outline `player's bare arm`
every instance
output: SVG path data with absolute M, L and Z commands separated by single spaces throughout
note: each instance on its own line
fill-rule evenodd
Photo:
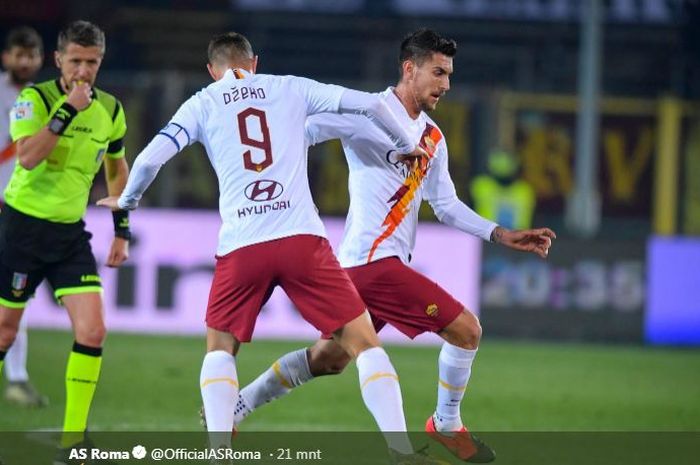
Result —
M 553 241 L 551 240 L 556 239 L 556 234 L 550 228 L 543 228 L 511 231 L 498 225 L 493 231 L 491 235 L 491 241 L 516 250 L 535 253 L 542 258 L 546 258 Z
M 86 83 L 82 83 L 74 86 L 71 90 L 66 101 L 56 112 L 49 124 L 34 135 L 22 138 L 17 141 L 17 151 L 18 161 L 23 168 L 31 170 L 37 166 L 47 158 L 56 145 L 62 132 L 78 112 L 86 108 L 90 104 L 92 91 L 90 85 Z
M 116 199 L 124 189 L 127 181 L 129 172 L 127 163 L 125 158 L 114 159 L 107 157 L 104 162 L 108 193 Z M 129 246 L 129 242 L 128 238 L 124 237 L 115 236 L 112 242 L 107 260 L 107 266 L 112 267 L 118 267 L 128 259 Z M 114 206 L 113 210 L 118 209 Z
M 106 157 L 104 162 L 105 170 L 105 175 L 109 196 L 119 196 L 123 191 L 127 181 L 129 172 L 128 165 L 124 157 L 115 159 Z

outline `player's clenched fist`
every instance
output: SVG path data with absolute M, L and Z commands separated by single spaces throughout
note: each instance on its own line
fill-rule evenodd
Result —
M 128 259 L 129 253 L 129 241 L 118 237 L 114 237 L 107 260 L 107 267 L 118 267 L 122 264 Z
M 67 98 L 66 102 L 72 106 L 77 110 L 80 111 L 86 108 L 91 102 L 92 95 L 92 91 L 91 87 L 88 83 L 84 82 L 79 82 L 74 85 L 69 94 Z

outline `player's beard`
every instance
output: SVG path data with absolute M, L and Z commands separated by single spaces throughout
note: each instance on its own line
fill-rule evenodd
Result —
M 9 70 L 10 78 L 13 83 L 18 86 L 24 86 L 31 81 L 31 77 L 29 72 L 25 73 L 18 73 L 17 70 Z
M 426 113 L 435 109 L 431 106 L 426 98 L 418 98 L 419 94 L 415 88 L 411 88 L 410 91 L 411 97 L 416 106 L 418 110 Z
M 420 107 L 422 111 L 427 113 L 435 110 L 440 100 L 444 94 L 442 91 L 437 97 L 432 93 L 428 94 L 428 96 L 420 100 Z M 433 102 L 433 99 L 437 99 Z
M 435 110 L 436 107 L 439 100 L 434 104 L 436 105 L 431 105 L 428 100 L 423 100 L 419 102 L 420 104 L 419 106 L 422 112 L 428 113 Z

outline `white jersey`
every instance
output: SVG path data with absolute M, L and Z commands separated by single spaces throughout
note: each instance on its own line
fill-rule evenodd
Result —
M 411 169 L 395 160 L 396 150 L 388 137 L 367 119 L 359 116 L 327 114 L 310 117 L 306 125 L 307 143 L 313 145 L 331 139 L 340 138 L 349 167 L 350 205 L 343 238 L 337 255 L 343 268 L 362 265 L 382 258 L 395 256 L 408 264 L 415 242 L 419 208 L 423 199 L 429 201 L 439 219 L 488 240 L 496 224 L 482 218 L 462 204 L 457 197 L 455 188 L 448 171 L 448 152 L 444 137 L 434 121 L 422 111 L 416 120 L 411 118 L 391 88 L 379 94 L 429 156 Z M 462 227 L 463 221 L 445 221 L 446 213 L 456 206 L 462 219 L 466 219 L 469 225 Z
M 10 75 L 8 72 L 0 74 L 0 199 L 4 198 L 4 191 L 11 177 L 15 167 L 16 159 L 16 153 L 10 135 L 10 112 L 21 89 L 16 86 L 10 79 Z
M 304 126 L 307 116 L 318 113 L 338 111 L 344 88 L 298 77 L 254 74 L 239 70 L 228 70 L 222 79 L 201 90 L 183 104 L 161 134 L 170 137 L 179 149 L 196 141 L 203 143 L 218 178 L 220 190 L 219 207 L 222 221 L 217 252 L 220 256 L 244 246 L 300 234 L 308 234 L 325 237 L 325 230 L 312 199 L 308 182 L 306 146 L 304 135 Z

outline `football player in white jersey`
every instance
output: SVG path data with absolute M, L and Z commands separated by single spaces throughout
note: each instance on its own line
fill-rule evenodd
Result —
M 415 158 L 427 155 L 418 145 L 418 137 L 406 130 L 384 100 L 378 96 L 298 77 L 256 74 L 257 59 L 249 42 L 241 34 L 229 33 L 214 38 L 208 47 L 209 71 L 215 82 L 197 93 L 183 104 L 168 124 L 137 157 L 124 192 L 119 198 L 110 197 L 97 203 L 111 208 L 134 209 L 161 166 L 184 147 L 197 141 L 203 144 L 217 175 L 220 191 L 219 208 L 222 220 L 215 271 L 206 315 L 208 352 L 203 361 L 200 383 L 211 447 L 229 447 L 234 420 L 234 409 L 238 395 L 238 379 L 235 360 L 240 344 L 251 340 L 257 315 L 277 284 L 283 288 L 305 319 L 325 334 L 330 334 L 348 356 L 356 359 L 363 399 L 385 437 L 395 463 L 437 463 L 435 459 L 414 451 L 407 436 L 400 389 L 396 373 L 373 328 L 365 305 L 332 252 L 309 190 L 307 171 L 307 147 L 304 128 L 307 117 L 319 113 L 350 112 L 369 116 L 398 153 Z
M 22 26 L 8 32 L 2 54 L 2 62 L 5 72 L 0 75 L 0 207 L 4 202 L 4 191 L 14 170 L 16 159 L 16 148 L 10 137 L 10 112 L 21 89 L 30 84 L 41 67 L 43 60 L 43 43 L 40 35 L 32 27 Z M 4 358 L 4 369 L 7 382 L 4 392 L 5 399 L 16 404 L 29 407 L 42 407 L 48 405 L 48 398 L 40 394 L 30 382 L 26 364 L 27 360 L 28 340 L 26 320 L 22 320 L 15 341 Z
M 399 59 L 401 75 L 399 84 L 377 95 L 398 115 L 401 122 L 420 143 L 428 155 L 408 165 L 396 160 L 396 152 L 385 135 L 365 119 L 354 115 L 321 114 L 309 117 L 306 127 L 309 145 L 337 138 L 341 140 L 349 167 L 350 207 L 338 256 L 368 308 L 377 332 L 388 322 L 411 338 L 428 331 L 437 333 L 445 340 L 438 359 L 439 377 L 436 411 L 426 420 L 426 431 L 459 458 L 471 462 L 488 462 L 496 459 L 493 451 L 467 431 L 461 420 L 460 408 L 481 336 L 479 320 L 439 285 L 408 266 L 414 245 L 420 204 L 424 199 L 428 201 L 440 221 L 473 235 L 518 250 L 533 252 L 545 258 L 555 234 L 547 228 L 518 231 L 507 230 L 479 216 L 458 199 L 448 171 L 448 152 L 444 136 L 435 123 L 426 113 L 434 109 L 442 95 L 449 89 L 456 43 L 424 28 L 409 36 L 402 42 Z M 254 409 L 314 377 L 341 372 L 350 359 L 336 342 L 325 336 L 314 345 L 283 356 L 267 371 L 241 390 L 235 412 L 237 424 Z M 283 367 L 288 373 L 304 373 L 301 377 L 281 379 L 276 367 Z

